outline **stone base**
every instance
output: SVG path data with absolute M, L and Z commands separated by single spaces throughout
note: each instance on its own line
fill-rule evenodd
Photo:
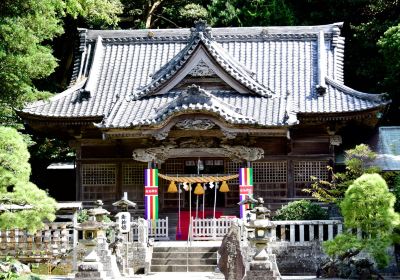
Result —
M 258 253 L 250 263 L 249 270 L 247 271 L 243 280 L 277 280 L 281 279 L 278 267 L 276 263 L 276 257 L 272 254 L 268 254 L 264 249 Z
M 103 265 L 99 262 L 82 262 L 78 267 L 78 271 L 75 275 L 75 279 L 79 279 L 86 280 L 84 279 L 90 280 L 88 279 L 95 280 L 103 280 L 108 279 L 104 270 L 103 272 Z
M 108 279 L 106 273 L 103 268 L 103 264 L 99 262 L 99 258 L 96 252 L 94 250 L 88 254 L 85 258 L 83 262 L 79 264 L 78 268 L 78 272 L 75 275 L 75 279 L 89 280 L 103 280 Z

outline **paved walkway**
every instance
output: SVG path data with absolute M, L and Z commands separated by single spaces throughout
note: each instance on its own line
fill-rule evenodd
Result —
M 192 272 L 188 273 L 182 272 L 166 272 L 162 273 L 151 273 L 145 276 L 144 275 L 140 276 L 139 275 L 134 277 L 135 278 L 125 278 L 128 279 L 132 279 L 161 280 L 168 279 L 179 280 L 188 280 L 186 279 L 195 280 L 202 280 L 219 279 L 223 279 L 225 278 L 221 275 L 217 275 L 211 272 Z M 283 276 L 282 279 L 300 280 L 309 279 L 316 279 L 316 277 L 312 276 Z
M 220 279 L 224 279 L 223 276 L 210 272 L 189 272 L 191 273 L 183 272 L 160 272 L 158 273 L 151 273 L 147 275 L 136 275 L 132 277 L 126 278 L 122 278 L 119 280 L 137 280 L 141 279 L 148 280 L 166 280 L 170 279 L 175 280 L 188 280 L 186 279 L 195 280 L 201 280 Z M 282 279 L 298 280 L 313 279 L 317 278 L 313 276 L 283 276 Z M 66 280 L 73 278 L 69 278 L 60 276 L 44 276 L 45 279 L 50 280 Z

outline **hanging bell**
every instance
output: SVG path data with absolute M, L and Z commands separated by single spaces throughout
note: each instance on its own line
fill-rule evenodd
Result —
M 168 188 L 167 192 L 170 193 L 177 193 L 178 191 L 177 187 L 174 181 L 171 181 L 171 182 Z
M 194 191 L 194 194 L 199 195 L 200 195 L 204 194 L 204 190 L 200 183 L 197 183 L 196 187 Z
M 220 188 L 219 189 L 220 192 L 229 192 L 229 188 L 227 183 L 225 182 L 227 181 L 223 181 L 223 182 Z

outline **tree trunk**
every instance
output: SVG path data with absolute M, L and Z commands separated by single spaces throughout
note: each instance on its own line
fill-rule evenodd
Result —
M 151 3 L 151 0 L 148 1 L 148 5 L 150 8 L 148 14 L 146 18 L 146 21 L 145 28 L 148 29 L 151 27 L 151 23 L 153 15 L 153 14 L 158 7 L 160 6 L 163 1 L 164 0 L 158 0 L 153 3 Z

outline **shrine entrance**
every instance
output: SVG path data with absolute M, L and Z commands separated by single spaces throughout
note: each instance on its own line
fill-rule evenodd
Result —
M 185 174 L 197 174 L 201 176 L 212 175 L 225 174 L 224 169 L 224 159 L 198 159 L 196 160 L 189 160 L 185 161 Z M 205 189 L 204 200 L 204 206 L 207 208 L 214 208 L 214 188 L 211 189 L 209 184 L 206 183 L 201 185 Z M 225 207 L 225 193 L 222 193 L 216 190 L 216 202 L 215 200 L 216 207 Z M 192 206 L 196 206 L 192 203 L 196 203 L 197 196 L 194 192 L 190 192 L 191 196 Z M 186 203 L 183 207 L 188 208 L 189 198 L 189 192 L 185 192 L 185 199 Z M 202 206 L 203 202 L 203 197 L 204 196 L 200 195 L 199 200 L 199 205 Z
M 224 158 L 200 158 L 200 164 L 199 162 L 199 158 L 182 158 L 180 159 L 168 159 L 161 166 L 160 172 L 173 176 L 218 176 L 226 174 L 237 174 L 240 167 L 239 163 L 232 162 L 230 159 Z M 228 192 L 215 191 L 215 189 L 208 183 L 203 183 L 201 187 L 205 188 L 204 200 L 205 204 L 204 207 L 208 209 L 213 209 L 214 205 L 214 196 L 216 195 L 215 203 L 217 208 L 226 208 L 237 207 L 237 203 L 239 198 L 239 192 L 238 179 L 234 179 L 227 182 L 229 188 Z M 189 209 L 189 193 L 191 194 L 192 210 L 196 207 L 197 196 L 193 191 L 197 185 L 192 183 L 192 192 L 185 191 L 177 182 L 176 185 L 181 188 L 181 193 L 168 193 L 167 191 L 170 183 L 169 181 L 160 179 L 160 199 L 161 209 L 168 211 L 168 209 L 177 209 L 179 198 L 182 209 Z M 198 207 L 202 209 L 203 205 L 203 195 L 199 195 L 198 200 Z

